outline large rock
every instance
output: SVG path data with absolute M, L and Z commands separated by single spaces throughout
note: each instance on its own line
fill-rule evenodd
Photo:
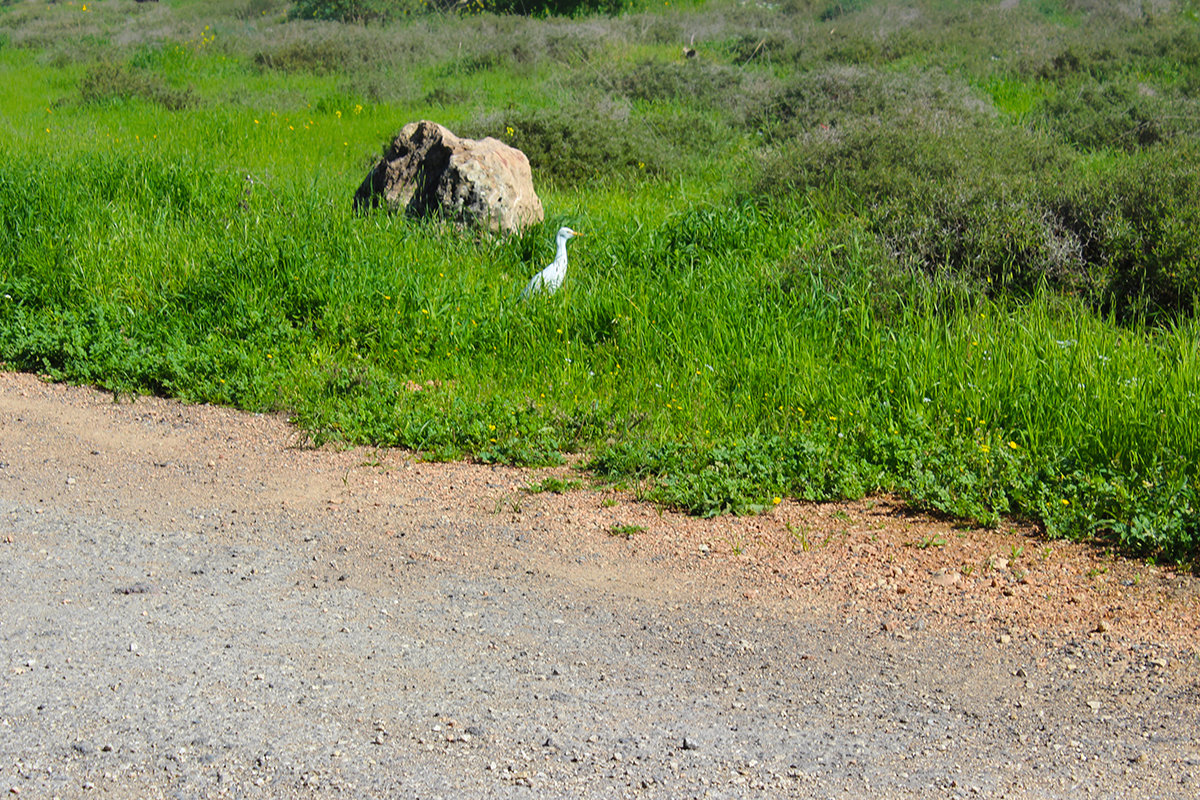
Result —
M 441 125 L 426 120 L 405 125 L 355 194 L 354 205 L 357 210 L 385 205 L 391 211 L 405 210 L 411 216 L 440 215 L 460 222 L 485 224 L 493 230 L 512 232 L 541 221 L 544 215 L 543 207 L 533 188 L 529 161 L 522 152 L 490 137 L 479 140 L 460 138 Z

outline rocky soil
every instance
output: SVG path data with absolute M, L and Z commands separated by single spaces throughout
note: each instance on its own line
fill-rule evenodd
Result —
M 115 403 L 110 395 L 0 372 L 0 792 L 27 797 L 473 797 L 504 798 L 873 797 L 1155 798 L 1200 796 L 1200 590 L 1194 577 L 1019 530 L 976 531 L 911 511 L 893 497 L 839 505 L 780 504 L 763 516 L 697 520 L 662 511 L 613 489 L 593 489 L 573 470 L 528 471 L 467 464 L 427 464 L 399 451 L 310 449 L 284 419 L 147 398 Z M 549 476 L 584 482 L 585 488 L 559 494 L 526 490 Z

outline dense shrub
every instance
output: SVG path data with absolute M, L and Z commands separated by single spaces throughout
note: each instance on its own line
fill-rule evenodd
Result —
M 722 43 L 722 49 L 726 52 L 733 63 L 740 65 L 746 65 L 752 62 L 769 63 L 795 61 L 800 50 L 800 44 L 795 33 L 787 30 L 781 31 L 776 30 L 762 33 L 743 33 L 729 39 Z
M 292 18 L 363 23 L 396 19 L 411 13 L 419 7 L 417 3 L 404 0 L 295 0 L 290 12 Z
M 599 14 L 614 15 L 635 9 L 638 0 L 477 0 L 478 5 L 484 9 L 497 13 L 528 15 L 540 15 L 573 16 L 587 14 Z
M 826 22 L 835 20 L 845 15 L 859 11 L 866 5 L 865 0 L 835 0 L 829 3 L 823 8 L 818 17 L 821 21 Z
M 1101 277 L 1101 308 L 1120 317 L 1160 317 L 1195 311 L 1200 289 L 1200 176 L 1195 169 L 1200 149 L 1193 140 L 1145 150 L 1135 156 L 1092 168 L 1077 170 L 1063 188 L 1044 188 L 1048 206 L 1064 226 L 1074 231 L 1082 244 L 1084 260 Z
M 627 109 L 608 101 L 600 100 L 564 109 L 518 109 L 500 116 L 489 116 L 465 127 L 464 134 L 470 136 L 493 135 L 525 152 L 534 169 L 563 180 L 574 181 L 591 179 L 623 169 L 652 174 L 664 174 L 680 166 L 691 153 L 689 147 L 711 143 L 715 131 L 705 130 L 704 122 L 691 116 L 686 123 L 677 126 L 669 119 L 658 125 L 648 118 L 633 118 Z
M 927 270 L 945 269 L 974 280 L 981 287 L 1029 294 L 1040 284 L 1083 296 L 1103 312 L 1127 320 L 1137 318 L 1156 319 L 1195 312 L 1200 286 L 1200 184 L 1193 166 L 1197 154 L 1194 145 L 1157 148 L 1104 167 L 1090 167 L 1083 161 L 1059 161 L 1052 170 L 1009 176 L 1000 181 L 989 175 L 956 174 L 953 181 L 890 203 L 879 229 L 899 255 Z
M 242 20 L 248 20 L 252 21 L 279 11 L 288 4 L 283 0 L 246 0 L 245 5 L 235 12 L 236 17 Z
M 835 135 L 845 123 L 922 129 L 938 134 L 938 127 L 955 122 L 990 118 L 989 109 L 960 82 L 933 72 L 896 73 L 863 66 L 829 66 L 818 70 L 801 72 L 779 85 L 750 116 L 750 123 L 777 141 L 804 134 Z
M 80 80 L 79 91 L 81 99 L 86 103 L 95 103 L 141 99 L 154 103 L 170 110 L 179 110 L 199 105 L 199 98 L 191 87 L 179 89 L 170 87 L 159 77 L 132 70 L 121 64 L 102 62 L 91 67 Z
M 482 72 L 507 69 L 518 75 L 529 75 L 542 54 L 533 50 L 527 42 L 500 39 L 479 43 L 474 49 L 446 63 L 439 71 L 442 77 L 449 78 L 474 75 Z
M 1181 120 L 1177 112 L 1186 110 L 1178 107 L 1184 103 L 1172 104 L 1150 85 L 1121 82 L 1100 82 L 1090 79 L 1060 90 L 1044 100 L 1041 111 L 1045 126 L 1062 134 L 1071 144 L 1088 149 L 1113 148 L 1132 150 L 1154 144 L 1177 135 L 1181 122 L 1190 130 L 1196 124 L 1193 115 Z M 1199 107 L 1190 110 L 1200 111 Z
M 693 61 L 665 63 L 648 62 L 640 64 L 614 81 L 615 88 L 630 99 L 655 102 L 676 101 L 684 98 L 690 106 L 721 107 L 736 98 L 745 81 L 744 72 L 726 66 Z
M 621 118 L 614 114 L 598 114 L 592 109 L 570 111 L 565 113 L 533 109 L 517 112 L 504 118 L 512 130 L 511 143 L 529 156 L 532 167 L 561 179 L 574 180 L 593 178 L 616 168 L 636 166 L 639 162 L 639 147 L 633 142 L 638 130 L 628 125 L 628 117 Z
M 985 293 L 1007 292 L 1026 296 L 1042 285 L 1084 297 L 1097 307 L 1122 319 L 1151 318 L 1194 312 L 1200 285 L 1200 182 L 1193 167 L 1199 154 L 1190 139 L 1157 146 L 1109 162 L 1085 159 L 1043 135 L 1002 124 L 936 122 L 936 118 L 909 116 L 882 120 L 860 117 L 817 129 L 788 142 L 765 161 L 754 185 L 755 194 L 781 196 L 798 191 L 842 191 L 862 213 L 895 265 L 964 282 Z
M 904 262 L 931 273 L 971 283 L 977 291 L 990 293 L 1002 291 L 1030 297 L 1042 282 L 1066 292 L 1094 292 L 1096 278 L 1082 258 L 1082 246 L 1075 232 L 1065 226 L 1032 191 L 1036 191 L 1030 180 L 984 178 L 974 181 L 950 181 L 930 188 L 922 203 L 910 196 L 889 203 L 878 227 L 893 253 Z
M 502 14 L 574 16 L 584 14 L 604 14 L 613 15 L 634 9 L 637 0 L 433 0 L 429 2 L 414 0 L 296 0 L 291 12 L 294 18 L 364 23 L 396 19 L 418 11 L 475 13 L 490 12 Z
M 303 39 L 280 45 L 272 49 L 260 51 L 253 56 L 253 63 L 260 68 L 279 70 L 285 72 L 310 72 L 316 74 L 331 74 L 346 69 L 348 62 L 352 61 L 353 51 L 347 42 L 337 39 Z

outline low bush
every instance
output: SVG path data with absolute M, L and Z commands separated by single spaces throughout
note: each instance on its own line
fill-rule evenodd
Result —
M 79 96 L 84 103 L 99 103 L 140 99 L 156 104 L 171 111 L 195 107 L 200 103 L 199 97 L 190 86 L 180 89 L 169 87 L 160 77 L 141 73 L 121 64 L 102 62 L 90 68 L 79 81 Z
M 418 9 L 423 5 L 411 0 L 295 0 L 289 13 L 293 18 L 358 23 L 381 22 L 403 17 Z
M 476 0 L 481 9 L 496 13 L 529 15 L 575 16 L 593 14 L 614 15 L 633 10 L 640 4 L 639 0 Z
M 977 107 L 959 90 L 936 90 L 930 81 L 917 106 L 897 108 L 885 79 L 863 70 L 836 70 L 795 79 L 761 114 L 779 145 L 763 161 L 752 192 L 782 198 L 796 191 L 840 192 L 848 207 L 864 215 L 896 267 L 937 275 L 987 294 L 1000 292 L 1029 297 L 1041 285 L 1083 297 L 1103 312 L 1127 320 L 1141 317 L 1153 319 L 1194 312 L 1200 289 L 1199 180 L 1195 174 L 1196 146 L 1188 136 L 1134 147 L 1119 159 L 1082 156 L 1051 132 L 1011 125 Z
M 278 70 L 284 72 L 309 72 L 320 75 L 335 74 L 346 70 L 348 65 L 355 60 L 354 51 L 348 43 L 340 39 L 325 39 L 308 38 L 283 44 L 268 50 L 262 50 L 254 54 L 252 62 L 261 69 Z
M 1132 156 L 1075 170 L 1062 185 L 1041 188 L 1047 206 L 1066 229 L 1071 230 L 1081 243 L 1083 260 L 1098 277 L 1100 309 L 1121 319 L 1142 318 L 1164 321 L 1177 315 L 1195 313 L 1200 295 L 1200 176 L 1195 169 L 1200 150 L 1195 141 L 1188 139 L 1142 151 Z
M 542 55 L 522 41 L 502 42 L 485 42 L 463 55 L 447 62 L 439 71 L 441 78 L 450 78 L 475 75 L 483 72 L 507 70 L 514 74 L 528 77 Z
M 613 88 L 632 100 L 663 102 L 686 100 L 688 104 L 710 108 L 721 108 L 737 97 L 746 79 L 744 72 L 726 66 L 693 61 L 679 62 L 643 62 L 615 80 Z
M 733 64 L 740 66 L 756 64 L 791 63 L 796 61 L 801 50 L 801 43 L 797 33 L 791 30 L 773 30 L 753 33 L 741 33 L 720 43 L 719 47 L 728 57 Z
M 1192 103 L 1172 102 L 1148 85 L 1114 81 L 1101 82 L 1094 79 L 1087 79 L 1061 88 L 1042 102 L 1040 113 L 1043 125 L 1057 132 L 1073 145 L 1092 150 L 1110 148 L 1132 151 L 1173 138 L 1194 128 L 1196 115 L 1200 107 Z
M 834 0 L 826 5 L 818 15 L 818 19 L 823 22 L 828 22 L 836 20 L 848 14 L 854 13 L 862 10 L 868 4 L 863 0 Z
M 490 115 L 465 126 L 464 135 L 472 136 L 489 135 L 499 138 L 523 151 L 535 170 L 564 181 L 584 181 L 622 171 L 663 175 L 677 167 L 688 155 L 688 137 L 695 131 L 690 127 L 676 132 L 684 134 L 683 141 L 660 136 L 653 123 L 645 118 L 632 118 L 628 109 L 601 98 L 593 104 L 585 102 L 565 109 L 530 108 L 514 110 L 503 115 Z
M 415 0 L 297 0 L 293 5 L 290 13 L 295 18 L 357 23 L 385 22 L 420 12 L 448 12 L 474 14 L 485 12 L 531 16 L 553 15 L 558 16 L 574 16 L 588 14 L 602 14 L 613 15 L 632 10 L 637 4 L 637 0 L 432 0 L 426 3 Z
M 234 12 L 238 19 L 249 21 L 254 21 L 281 11 L 289 4 L 285 0 L 245 0 L 244 5 Z
M 784 141 L 807 135 L 815 137 L 809 144 L 820 147 L 822 138 L 835 137 L 834 142 L 845 141 L 844 147 L 862 150 L 862 145 L 840 138 L 840 132 L 847 131 L 852 138 L 865 132 L 873 148 L 890 146 L 883 140 L 891 127 L 891 138 L 899 140 L 912 133 L 925 133 L 937 137 L 946 126 L 991 122 L 987 107 L 963 82 L 934 72 L 919 71 L 899 73 L 855 65 L 851 66 L 830 66 L 812 71 L 800 72 L 778 86 L 748 118 L 754 128 L 767 133 L 772 141 Z M 882 151 L 876 159 L 885 163 L 890 154 Z M 913 155 L 900 156 L 902 161 L 912 161 Z M 892 145 L 902 149 L 906 143 L 899 141 Z

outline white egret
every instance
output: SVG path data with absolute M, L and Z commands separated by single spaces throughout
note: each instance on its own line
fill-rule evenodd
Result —
M 527 298 L 533 294 L 542 291 L 552 294 L 561 286 L 565 278 L 568 264 L 567 251 L 567 242 L 570 238 L 583 235 L 578 232 L 564 226 L 557 232 L 557 252 L 556 257 L 552 263 L 532 278 L 521 294 L 522 299 Z

